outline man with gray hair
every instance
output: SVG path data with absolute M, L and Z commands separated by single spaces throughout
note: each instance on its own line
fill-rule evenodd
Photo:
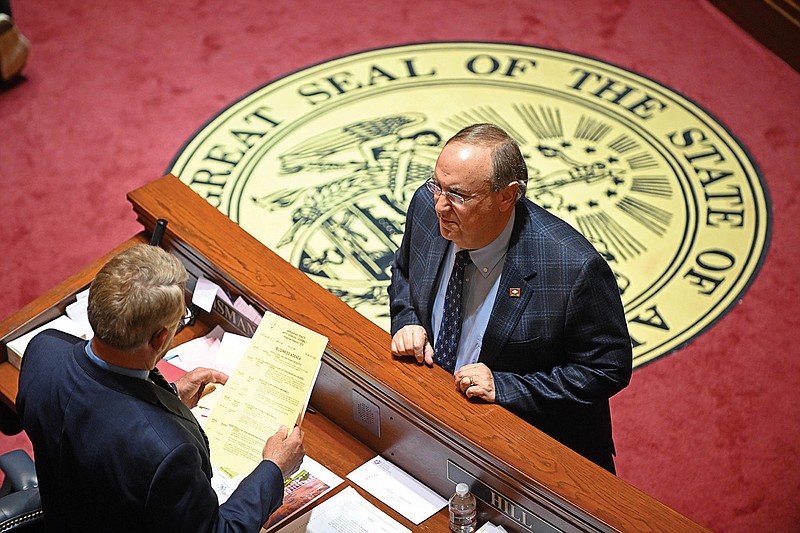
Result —
M 187 272 L 178 259 L 156 246 L 136 245 L 113 257 L 97 274 L 89 289 L 88 316 L 95 335 L 90 342 L 50 329 L 32 338 L 22 360 L 17 407 L 22 423 L 32 441 L 47 531 L 116 532 L 168 531 L 173 532 L 222 531 L 256 532 L 282 503 L 284 479 L 298 469 L 304 455 L 301 430 L 282 428 L 266 441 L 262 454 L 263 461 L 244 479 L 225 504 L 220 505 L 210 482 L 212 474 L 207 438 L 189 409 L 196 405 L 207 383 L 226 383 L 226 374 L 202 367 L 188 373 L 171 386 L 155 367 L 172 343 L 174 335 L 187 322 L 184 295 Z
M 525 198 L 527 167 L 516 142 L 504 131 L 493 124 L 475 124 L 460 131 L 443 146 L 430 179 L 416 191 L 408 207 L 404 237 L 396 254 L 389 289 L 393 356 L 414 357 L 419 364 L 439 365 L 454 374 L 455 387 L 467 397 L 500 404 L 564 444 L 608 470 L 615 472 L 609 398 L 628 385 L 632 366 L 632 349 L 618 287 L 611 269 L 589 242 L 576 229 Z

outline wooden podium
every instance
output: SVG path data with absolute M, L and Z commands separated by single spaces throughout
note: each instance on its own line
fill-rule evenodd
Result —
M 111 256 L 134 244 L 147 243 L 158 218 L 169 222 L 161 245 L 184 263 L 190 275 L 189 288 L 202 276 L 217 283 L 233 297 L 240 296 L 260 311 L 269 310 L 327 336 L 329 341 L 310 404 L 317 413 L 306 414 L 303 424 L 307 454 L 342 478 L 378 453 L 446 498 L 450 496 L 456 482 L 468 482 L 478 498 L 479 524 L 489 520 L 511 531 L 707 531 L 695 523 L 575 453 L 497 405 L 468 401 L 455 389 L 451 375 L 438 367 L 429 368 L 391 358 L 390 335 L 276 255 L 170 174 L 127 195 L 144 230 L 0 323 L 0 396 L 12 409 L 17 391 L 18 370 L 5 360 L 5 344 L 64 312 L 77 293 L 88 287 L 96 272 Z M 248 330 L 238 316 L 216 306 L 211 313 L 200 312 L 198 324 L 179 333 L 176 344 L 202 334 L 215 325 L 240 333 Z M 449 532 L 446 508 L 417 526 L 358 488 L 362 495 L 413 531 Z

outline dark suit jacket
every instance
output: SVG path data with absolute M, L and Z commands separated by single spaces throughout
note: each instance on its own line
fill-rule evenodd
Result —
M 496 299 L 484 337 L 479 360 L 492 370 L 496 388 L 496 401 L 569 447 L 601 465 L 613 468 L 613 443 L 608 399 L 628 384 L 632 366 L 632 349 L 618 287 L 611 269 L 588 241 L 568 224 L 524 198 L 516 205 L 514 225 Z M 449 242 L 441 236 L 432 196 L 423 185 L 415 194 L 408 209 L 404 238 L 395 258 L 389 292 L 391 302 L 392 334 L 408 324 L 422 325 L 432 340 L 432 310 L 437 278 Z M 512 288 L 520 289 L 519 297 L 509 296 Z
M 116 532 L 168 531 L 173 532 L 257 532 L 283 500 L 283 477 L 278 467 L 271 461 L 263 461 L 242 483 L 226 503 L 220 506 L 210 483 L 211 465 L 205 436 L 188 408 L 173 394 L 149 382 L 105 371 L 92 362 L 85 352 L 86 341 L 49 329 L 31 340 L 22 360 L 17 407 L 24 428 L 32 441 L 46 523 L 49 531 Z

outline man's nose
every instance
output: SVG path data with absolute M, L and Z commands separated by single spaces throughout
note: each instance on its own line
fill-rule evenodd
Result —
M 444 193 L 440 193 L 435 199 L 435 209 L 437 213 L 441 213 L 448 209 L 452 208 L 451 204 Z

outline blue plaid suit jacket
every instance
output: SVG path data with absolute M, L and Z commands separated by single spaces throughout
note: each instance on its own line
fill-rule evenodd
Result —
M 496 300 L 484 336 L 479 360 L 492 370 L 496 387 L 496 401 L 554 438 L 597 463 L 613 469 L 614 450 L 608 399 L 629 384 L 632 366 L 632 349 L 618 287 L 610 267 L 589 242 L 572 226 L 524 198 L 516 205 L 514 226 Z M 395 256 L 389 290 L 393 335 L 404 326 L 412 324 L 422 325 L 432 340 L 432 310 L 437 278 L 449 242 L 441 236 L 432 196 L 423 186 L 416 191 L 408 210 L 403 241 Z M 510 297 L 511 288 L 519 289 L 520 297 Z

